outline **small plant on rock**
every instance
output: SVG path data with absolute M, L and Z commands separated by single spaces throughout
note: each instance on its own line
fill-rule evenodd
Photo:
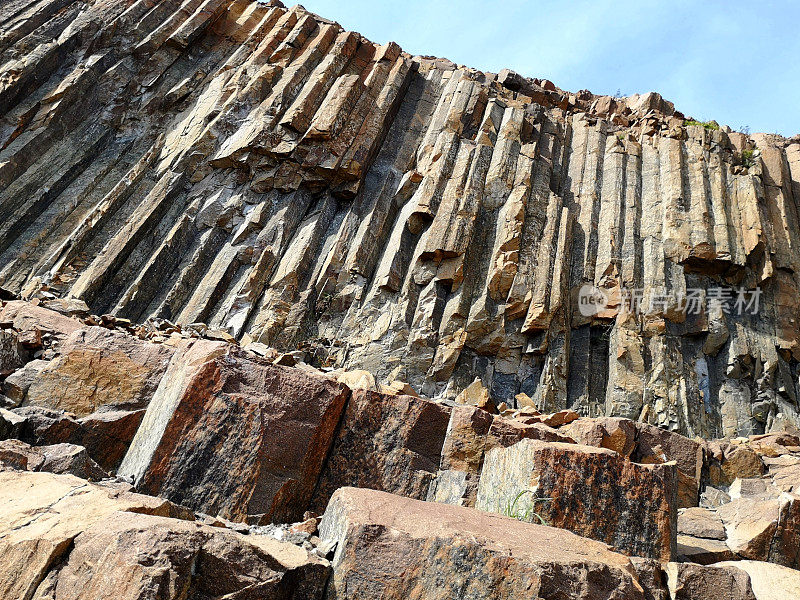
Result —
M 742 166 L 749 168 L 755 165 L 755 149 L 746 149 L 742 151 Z
M 543 525 L 549 525 L 546 521 L 535 509 L 536 503 L 541 502 L 548 502 L 552 498 L 544 498 L 536 497 L 536 492 L 533 490 L 523 490 L 518 492 L 512 501 L 508 502 L 502 511 L 502 515 L 522 521 L 532 523 L 534 516 Z M 520 499 L 527 494 L 533 495 L 528 505 L 525 508 L 519 507 Z

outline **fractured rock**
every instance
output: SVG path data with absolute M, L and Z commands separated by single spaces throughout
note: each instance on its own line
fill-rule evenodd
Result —
M 486 454 L 478 488 L 476 507 L 487 511 L 518 514 L 529 520 L 537 518 L 552 526 L 564 528 L 584 536 L 603 541 L 620 551 L 633 555 L 668 561 L 675 557 L 677 526 L 677 475 L 675 464 L 643 465 L 632 463 L 611 450 L 564 443 L 524 440 L 512 446 L 491 450 Z
M 528 523 L 463 507 L 423 502 L 375 491 L 341 487 L 333 496 L 320 525 L 320 537 L 337 542 L 336 551 L 332 560 L 333 574 L 328 590 L 331 598 L 365 598 L 447 600 L 457 597 L 509 599 L 527 597 L 575 599 L 582 598 L 624 598 L 633 600 L 646 598 L 629 559 L 611 551 L 604 544 L 583 538 L 563 530 Z
M 321 512 L 336 489 L 346 486 L 374 489 L 398 494 L 418 499 L 425 499 L 431 481 L 439 465 L 451 412 L 447 407 L 427 400 L 405 396 L 388 395 L 356 388 L 350 396 L 340 424 L 338 434 L 331 447 L 326 464 L 320 476 L 312 504 L 313 510 Z
M 296 521 L 306 510 L 332 441 L 349 391 L 341 384 L 291 368 L 278 366 L 224 343 L 196 340 L 186 342 L 177 349 L 119 469 L 119 475 L 133 478 L 138 489 L 175 500 L 201 512 L 220 515 L 233 520 Z

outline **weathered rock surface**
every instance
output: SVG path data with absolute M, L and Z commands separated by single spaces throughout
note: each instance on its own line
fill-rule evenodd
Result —
M 0 548 L 4 556 L 0 568 L 0 594 L 3 598 L 47 600 L 95 600 L 100 598 L 165 600 L 223 598 L 267 598 L 305 600 L 321 599 L 329 568 L 326 561 L 294 545 L 257 535 L 246 536 L 227 530 L 169 517 L 190 514 L 177 511 L 163 500 L 89 484 L 75 477 L 33 473 L 0 472 Z
M 106 411 L 94 413 L 78 419 L 74 414 L 35 406 L 28 406 L 14 409 L 5 414 L 14 420 L 14 426 L 4 433 L 0 431 L 0 437 L 16 438 L 35 445 L 46 445 L 64 443 L 85 447 L 90 457 L 106 470 L 117 470 L 133 438 L 144 415 L 145 410 L 131 411 Z
M 145 416 L 119 469 L 120 476 L 131 477 L 141 491 L 165 497 L 200 511 L 236 520 L 292 521 L 300 518 L 308 505 L 332 441 L 349 392 L 344 385 L 288 367 L 277 366 L 222 342 L 191 340 L 179 346 L 147 409 Z
M 745 560 L 721 563 L 717 566 L 731 567 L 743 570 L 749 575 L 753 592 L 757 600 L 781 600 L 800 597 L 800 571 L 769 563 Z
M 0 443 L 0 468 L 4 467 L 28 471 L 39 471 L 60 474 L 70 474 L 88 480 L 98 480 L 108 477 L 107 473 L 91 459 L 85 448 L 72 444 L 58 444 L 47 446 L 31 446 L 19 440 L 5 440 Z
M 448 408 L 430 401 L 409 396 L 392 396 L 355 388 L 350 396 L 339 427 L 339 432 L 331 447 L 329 457 L 320 477 L 312 504 L 312 509 L 321 514 L 335 490 L 346 486 L 380 490 L 422 500 L 426 499 L 429 485 L 438 468 L 450 416 Z
M 507 70 L 495 76 L 439 59 L 410 56 L 393 43 L 379 46 L 301 8 L 251 0 L 99 0 L 91 3 L 54 1 L 5 3 L 0 13 L 0 285 L 4 292 L 44 301 L 67 312 L 83 309 L 140 322 L 155 316 L 183 326 L 202 321 L 221 337 L 244 337 L 291 352 L 301 345 L 316 364 L 370 372 L 380 386 L 401 379 L 424 396 L 452 399 L 479 377 L 494 404 L 515 407 L 522 392 L 546 413 L 572 408 L 584 416 L 619 415 L 705 438 L 755 434 L 799 426 L 800 261 L 800 144 L 797 139 L 694 125 L 656 92 L 623 98 L 564 92 L 548 81 L 526 78 Z M 577 292 L 588 284 L 610 301 L 594 316 L 580 313 Z M 626 293 L 642 308 L 632 314 L 623 311 Z
M 756 600 L 748 573 L 733 566 L 704 566 L 693 564 L 669 563 L 666 569 L 671 600 L 720 600 L 724 599 L 737 600 Z
M 524 440 L 512 446 L 490 450 L 486 456 L 478 488 L 476 506 L 481 509 L 519 517 L 532 522 L 537 519 L 549 525 L 564 528 L 581 535 L 606 542 L 617 550 L 633 555 L 656 559 L 666 562 L 673 559 L 676 551 L 677 507 L 677 475 L 675 464 L 653 465 L 637 465 L 610 450 L 572 444 Z
M 90 327 L 73 332 L 58 347 L 58 354 L 51 362 L 37 361 L 28 365 L 26 369 L 34 369 L 34 373 L 30 374 L 31 383 L 24 392 L 21 404 L 40 406 L 68 411 L 79 417 L 86 416 L 100 409 L 109 410 L 132 410 L 145 408 L 153 395 L 169 363 L 173 351 L 172 347 L 142 341 L 134 337 L 99 327 Z
M 646 597 L 628 557 L 613 552 L 604 544 L 583 538 L 563 530 L 527 523 L 462 507 L 418 501 L 371 490 L 342 488 L 334 494 L 320 526 L 320 537 L 338 542 L 332 561 L 333 574 L 328 590 L 330 599 L 359 598 L 449 600 L 453 598 L 493 598 L 498 600 L 528 597 L 569 600 L 583 598 L 634 600 Z

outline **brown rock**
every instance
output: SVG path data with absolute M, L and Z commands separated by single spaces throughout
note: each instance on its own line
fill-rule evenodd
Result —
M 719 600 L 723 599 L 738 600 L 756 600 L 750 582 L 750 578 L 747 573 L 734 567 L 726 567 L 706 566 L 691 564 L 669 563 L 666 568 L 670 593 L 672 600 Z
M 51 567 L 64 559 L 76 537 L 82 532 L 117 511 L 126 511 L 165 516 L 175 514 L 173 506 L 165 500 L 115 490 L 94 485 L 70 475 L 6 471 L 0 473 L 0 552 L 3 558 L 0 574 L 0 598 L 30 598 Z
M 667 561 L 676 556 L 677 476 L 675 464 L 641 465 L 633 464 L 612 450 L 562 443 L 524 440 L 508 448 L 490 450 L 486 454 L 478 488 L 476 507 L 493 512 L 522 514 L 529 520 L 537 518 L 552 526 L 564 528 L 584 536 L 600 540 L 625 553 Z
M 792 598 L 800 598 L 800 572 L 780 565 L 755 561 L 741 560 L 722 563 L 716 566 L 737 568 L 749 574 L 753 592 L 757 600 L 784 600 Z
M 590 419 L 584 418 L 578 419 L 560 428 L 560 432 L 574 438 L 579 444 L 610 449 L 625 457 L 629 457 L 633 452 L 636 442 L 637 430 L 632 420 L 620 418 L 606 417 Z
M 702 538 L 718 540 L 726 540 L 726 534 L 721 518 L 713 511 L 698 507 L 694 507 L 680 510 L 678 516 L 678 533 L 684 535 Z
M 478 480 L 486 451 L 495 448 L 504 448 L 512 445 L 523 439 L 536 439 L 569 443 L 575 442 L 557 430 L 540 423 L 526 424 L 499 416 L 494 416 L 479 408 L 457 406 L 452 411 L 443 448 L 440 469 L 429 493 L 428 500 L 474 507 L 477 491 Z
M 697 506 L 704 461 L 703 447 L 700 443 L 675 433 L 648 424 L 636 422 L 635 426 L 637 430 L 636 448 L 631 456 L 632 461 L 647 464 L 657 464 L 669 461 L 675 461 L 678 469 L 678 507 L 685 507 Z
M 163 500 L 89 484 L 74 477 L 40 473 L 0 472 L 0 551 L 4 552 L 0 572 L 0 595 L 4 598 L 35 598 L 39 600 L 87 600 L 101 598 L 170 600 L 180 597 L 203 598 L 283 598 L 301 600 L 321 597 L 328 570 L 327 562 L 298 547 L 263 536 L 244 536 L 227 530 L 169 517 L 185 514 Z
M 43 445 L 67 443 L 85 447 L 90 457 L 107 471 L 115 470 L 120 464 L 143 418 L 145 411 L 106 411 L 93 413 L 82 418 L 77 418 L 72 414 L 40 407 L 30 406 L 14 409 L 14 414 L 20 420 L 13 436 L 35 445 Z
M 726 542 L 730 549 L 739 556 L 746 559 L 766 561 L 795 568 L 800 567 L 800 497 L 793 494 L 783 493 L 781 497 L 764 500 L 756 500 L 748 498 L 739 498 L 718 508 L 717 512 L 725 526 L 727 537 Z
M 0 378 L 4 378 L 23 366 L 28 358 L 28 353 L 22 346 L 16 333 L 12 331 L 0 330 Z
M 98 327 L 90 327 L 75 331 L 59 346 L 59 355 L 51 361 L 42 365 L 25 395 L 24 404 L 67 410 L 79 416 L 85 416 L 104 406 L 125 410 L 144 408 L 152 397 L 166 369 L 173 351 L 168 346 L 147 342 L 126 334 Z
M 10 321 L 14 328 L 21 332 L 47 331 L 53 334 L 58 338 L 63 338 L 83 327 L 82 323 L 76 319 L 65 316 L 54 311 L 43 308 L 21 300 L 7 302 L 0 310 L 0 321 Z
M 296 521 L 307 508 L 348 395 L 345 385 L 295 369 L 277 366 L 228 344 L 198 340 L 185 342 L 176 352 L 150 405 L 119 470 L 120 475 L 134 478 L 138 489 L 167 497 L 202 512 L 221 515 L 232 520 Z
M 426 499 L 429 485 L 439 466 L 450 415 L 448 407 L 424 399 L 383 394 L 357 388 L 352 393 L 345 409 L 339 429 L 314 495 L 312 510 L 322 512 L 336 488 L 347 486 L 375 489 L 419 499 Z
M 36 597 L 57 600 L 86 600 L 97 598 L 113 598 L 121 600 L 136 600 L 147 597 L 156 600 L 178 598 L 180 593 L 192 598 L 282 598 L 299 600 L 321 598 L 329 568 L 326 561 L 296 546 L 262 536 L 244 535 L 214 527 L 162 517 L 117 512 L 88 528 L 78 536 L 66 560 L 48 575 L 39 587 Z
M 329 592 L 335 599 L 448 600 L 455 598 L 489 598 L 504 600 L 529 597 L 571 599 L 588 598 L 615 598 L 635 600 L 646 598 L 629 559 L 608 549 L 605 545 L 558 529 L 531 524 L 462 507 L 423 502 L 375 491 L 341 487 L 333 496 L 320 525 L 320 537 L 337 543 Z

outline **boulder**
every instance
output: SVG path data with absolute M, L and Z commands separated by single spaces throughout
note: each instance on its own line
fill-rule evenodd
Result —
M 355 388 L 348 400 L 337 435 L 322 473 L 312 503 L 312 510 L 322 512 L 336 488 L 348 486 L 376 489 L 424 500 L 428 493 L 428 488 L 439 466 L 451 411 L 444 405 L 411 396 L 396 396 Z
M 630 460 L 645 464 L 656 464 L 672 461 L 676 462 L 678 473 L 678 507 L 697 507 L 704 464 L 704 453 L 702 444 L 678 434 L 644 423 L 636 422 L 636 446 Z
M 72 332 L 58 348 L 59 354 L 51 361 L 41 364 L 24 396 L 24 404 L 67 410 L 79 416 L 89 415 L 102 406 L 125 410 L 145 408 L 153 395 L 167 367 L 173 351 L 170 346 L 144 341 L 127 334 L 98 327 L 89 327 Z
M 560 432 L 570 436 L 580 444 L 613 450 L 625 457 L 629 457 L 633 452 L 636 445 L 637 430 L 634 422 L 628 419 L 613 417 L 601 417 L 599 418 L 580 418 L 560 428 Z
M 125 511 L 164 516 L 179 514 L 173 504 L 165 500 L 126 492 L 91 484 L 71 475 L 9 471 L 2 471 L 0 475 L 0 555 L 4 556 L 0 564 L 0 598 L 31 598 L 40 582 L 53 565 L 64 559 L 76 537 L 85 530 L 117 511 Z
M 332 562 L 333 575 L 328 587 L 328 598 L 337 600 L 381 598 L 385 600 L 450 600 L 454 598 L 491 598 L 497 600 L 524 598 L 546 598 L 566 600 L 592 598 L 639 600 L 647 597 L 637 579 L 636 571 L 628 558 L 612 551 L 604 544 L 559 529 L 528 523 L 463 507 L 419 501 L 372 490 L 341 488 L 333 496 L 320 523 L 320 538 L 337 544 Z
M 0 443 L 0 464 L 4 464 L 14 469 L 26 471 L 39 471 L 60 474 L 71 474 L 84 479 L 96 481 L 108 477 L 107 473 L 90 458 L 85 448 L 72 444 L 58 444 L 46 446 L 31 446 L 19 440 L 5 440 Z
M 264 536 L 245 535 L 197 523 L 161 517 L 117 512 L 88 528 L 77 537 L 67 558 L 43 580 L 37 593 L 39 598 L 74 600 L 109 598 L 120 600 L 191 598 L 278 598 L 290 600 L 314 600 L 322 597 L 329 570 L 328 562 L 297 546 Z
M 75 477 L 38 473 L 0 472 L 0 551 L 4 557 L 0 564 L 0 598 L 34 598 L 38 600 L 91 600 L 102 598 L 121 600 L 195 598 L 280 598 L 301 600 L 321 598 L 329 570 L 328 562 L 299 547 L 264 536 L 248 535 L 171 517 L 188 515 L 163 500 L 89 484 Z
M 716 566 L 737 568 L 745 572 L 749 575 L 753 592 L 757 600 L 783 600 L 800 598 L 800 571 L 779 565 L 756 561 L 741 560 L 721 563 Z
M 782 493 L 780 497 L 763 500 L 748 498 L 739 498 L 718 508 L 717 512 L 725 527 L 727 537 L 726 542 L 732 552 L 744 559 L 766 561 L 794 568 L 800 567 L 800 496 L 789 493 Z
M 333 438 L 349 392 L 345 385 L 296 369 L 278 366 L 229 344 L 200 340 L 188 340 L 178 348 L 151 402 L 119 470 L 119 475 L 134 479 L 139 490 L 162 496 L 209 514 L 219 514 L 234 521 L 297 521 L 307 508 Z
M 15 437 L 34 445 L 48 445 L 62 443 L 68 443 L 85 447 L 90 457 L 107 471 L 113 471 L 119 466 L 131 442 L 144 415 L 145 410 L 125 411 L 111 410 L 93 413 L 81 418 L 76 418 L 73 414 L 40 407 L 29 406 L 15 409 L 11 413 L 18 421 L 15 434 L 6 437 Z
M 726 532 L 721 518 L 712 510 L 696 507 L 679 510 L 678 519 L 678 526 L 677 549 L 679 559 L 702 564 L 709 564 L 724 560 L 734 559 L 734 555 L 725 542 Z
M 641 465 L 633 463 L 611 450 L 580 445 L 526 439 L 508 448 L 498 448 L 487 452 L 479 482 L 476 505 L 479 509 L 522 517 L 528 520 L 538 519 L 549 525 L 566 529 L 578 534 L 605 542 L 617 550 L 628 554 L 667 561 L 676 556 L 677 476 L 675 464 Z
M 706 566 L 688 563 L 669 563 L 665 569 L 667 576 L 671 600 L 756 600 L 750 582 L 750 577 L 746 572 L 734 567 Z
M 11 323 L 14 329 L 23 332 L 49 332 L 57 339 L 62 339 L 85 326 L 76 319 L 65 316 L 55 311 L 44 308 L 22 300 L 14 300 L 6 303 L 0 310 L 0 321 Z
M 0 329 L 0 378 L 4 378 L 23 366 L 28 358 L 28 354 L 19 342 L 17 335 L 14 331 Z
M 764 464 L 758 453 L 746 444 L 732 444 L 725 440 L 705 442 L 708 456 L 708 483 L 717 487 L 728 487 L 738 478 L 758 478 L 765 473 L 766 469 Z
M 495 448 L 505 448 L 527 438 L 569 443 L 574 441 L 555 429 L 541 423 L 525 424 L 518 421 L 491 414 L 477 407 L 465 406 L 456 406 L 452 410 L 441 457 L 440 469 L 430 489 L 428 500 L 474 507 L 477 491 L 478 480 L 486 451 Z

